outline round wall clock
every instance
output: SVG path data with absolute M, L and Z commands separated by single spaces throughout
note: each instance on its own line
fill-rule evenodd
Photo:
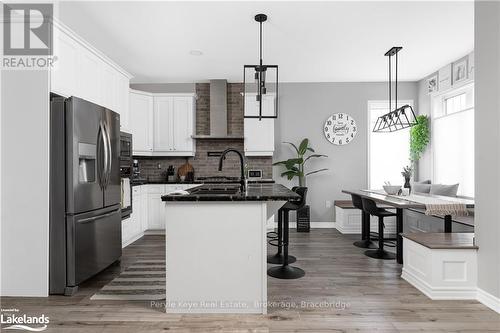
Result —
M 337 113 L 330 116 L 326 121 L 324 127 L 324 133 L 327 140 L 333 144 L 340 145 L 344 145 L 349 143 L 353 140 L 357 133 L 357 126 L 355 121 L 350 115 L 343 113 Z

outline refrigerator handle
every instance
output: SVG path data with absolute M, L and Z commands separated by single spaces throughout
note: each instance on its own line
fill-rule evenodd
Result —
M 101 123 L 102 129 L 102 134 L 104 146 L 104 163 L 103 174 L 104 172 L 103 181 L 103 186 L 104 190 L 107 187 L 109 175 L 109 169 L 110 171 L 109 164 L 110 158 L 109 154 L 110 152 L 109 148 L 110 142 L 109 144 L 107 129 L 105 123 Z
M 103 189 L 104 188 L 103 177 L 103 168 L 101 169 L 102 160 L 101 162 L 101 160 L 103 151 L 102 150 L 102 145 L 104 144 L 103 135 L 103 128 L 101 122 L 99 125 L 97 136 L 97 172 L 99 184 L 100 188 Z
M 111 158 L 112 154 L 111 141 L 108 127 L 106 123 L 103 123 L 104 133 L 105 133 L 106 151 L 106 157 L 105 176 L 105 180 L 104 185 L 106 189 L 109 183 L 111 172 L 111 165 L 112 161 Z
M 117 209 L 113 211 L 112 212 L 97 216 L 83 219 L 76 221 L 79 223 L 86 223 L 94 221 L 100 219 L 108 217 L 120 212 L 120 209 Z

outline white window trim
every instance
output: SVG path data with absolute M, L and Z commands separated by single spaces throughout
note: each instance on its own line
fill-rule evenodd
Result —
M 449 89 L 442 93 L 438 93 L 431 96 L 430 105 L 430 115 L 431 131 L 428 149 L 431 149 L 430 159 L 431 167 L 431 183 L 435 184 L 435 177 L 436 173 L 435 168 L 435 151 L 433 145 L 433 140 L 432 136 L 435 132 L 434 125 L 435 124 L 434 119 L 440 119 L 446 117 L 452 116 L 456 114 L 474 109 L 475 105 L 475 101 L 473 107 L 465 109 L 455 113 L 450 114 L 446 114 L 439 116 L 434 117 L 435 111 L 436 113 L 434 99 L 439 98 L 441 99 L 441 103 L 444 103 L 445 98 L 455 96 L 462 92 L 474 87 L 474 80 L 461 84 L 460 86 Z
M 389 104 L 389 100 L 368 100 L 367 105 L 366 117 L 367 129 L 367 153 L 366 157 L 367 161 L 367 170 L 366 168 L 367 176 L 367 182 L 365 187 L 368 188 L 370 185 L 371 181 L 370 177 L 371 165 L 370 161 L 371 149 L 370 134 L 373 129 L 371 126 L 371 116 L 370 112 L 373 106 L 378 107 L 376 106 L 384 107 Z M 414 108 L 414 100 L 398 100 L 398 106 L 409 105 Z

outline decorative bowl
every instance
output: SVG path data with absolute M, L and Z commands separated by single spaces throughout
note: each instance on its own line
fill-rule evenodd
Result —
M 386 185 L 382 187 L 386 193 L 390 195 L 394 195 L 398 193 L 401 188 L 401 185 Z

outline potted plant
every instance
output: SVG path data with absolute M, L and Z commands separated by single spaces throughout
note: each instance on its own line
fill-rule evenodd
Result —
M 402 172 L 401 173 L 405 180 L 404 186 L 402 187 L 410 189 L 408 190 L 411 191 L 411 186 L 410 181 L 412 174 L 413 170 L 411 166 L 407 166 L 405 167 L 404 167 Z
M 298 147 L 294 143 L 288 142 L 284 142 L 284 143 L 291 145 L 297 153 L 296 157 L 286 160 L 273 163 L 273 165 L 283 165 L 287 171 L 282 172 L 281 175 L 283 177 L 287 176 L 288 180 L 292 180 L 294 177 L 298 177 L 299 181 L 299 186 L 304 187 L 306 186 L 306 177 L 309 175 L 327 170 L 327 168 L 324 168 L 313 171 L 306 172 L 305 169 L 307 162 L 312 158 L 316 158 L 327 157 L 326 155 L 320 154 L 314 154 L 315 152 L 313 148 L 309 146 L 309 139 L 305 137 L 301 142 Z

